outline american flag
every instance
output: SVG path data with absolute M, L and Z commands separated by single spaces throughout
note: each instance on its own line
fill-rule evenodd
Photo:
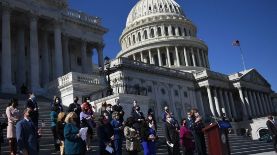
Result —
M 232 45 L 235 46 L 240 46 L 240 41 L 238 40 L 234 40 L 236 41 L 233 41 Z

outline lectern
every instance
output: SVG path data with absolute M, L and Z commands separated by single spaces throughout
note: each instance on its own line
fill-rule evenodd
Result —
M 225 122 L 222 122 L 214 123 L 210 125 L 205 127 L 203 130 L 205 137 L 206 146 L 208 155 L 230 155 L 229 143 L 227 134 L 228 132 L 226 123 L 231 123 L 223 121 Z M 223 123 L 223 127 L 222 125 Z

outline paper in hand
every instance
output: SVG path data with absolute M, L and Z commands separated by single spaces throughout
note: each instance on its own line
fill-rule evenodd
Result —
M 167 145 L 168 145 L 173 148 L 174 144 L 170 143 L 167 141 Z
M 112 154 L 114 151 L 112 147 L 108 145 L 107 145 L 105 149 L 107 151 Z
M 81 128 L 79 131 L 80 136 L 83 141 L 85 141 L 87 137 L 87 133 L 88 127 L 84 127 L 86 128 Z

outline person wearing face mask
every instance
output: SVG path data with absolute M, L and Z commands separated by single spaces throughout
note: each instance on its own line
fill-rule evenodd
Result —
M 119 118 L 120 116 L 119 120 L 121 121 L 122 124 L 124 120 L 124 115 L 125 113 L 122 106 L 121 107 L 119 99 L 117 99 L 115 100 L 116 104 L 112 107 L 112 111 L 115 111 L 119 113 Z
M 76 114 L 77 113 L 72 112 L 68 113 L 65 119 L 65 124 L 66 122 L 64 129 L 64 140 L 65 154 L 68 155 L 82 155 L 86 153 L 85 141 L 83 141 L 79 132 L 79 128 L 76 126 L 76 122 L 78 119 L 78 118 Z
M 102 110 L 102 115 L 107 115 L 109 119 L 109 121 L 112 121 L 112 112 L 113 114 L 112 109 L 112 105 L 111 104 L 108 104 L 107 103 L 106 108 L 103 112 Z
M 24 117 L 23 119 L 16 124 L 16 132 L 17 146 L 20 153 L 20 154 L 37 155 L 38 155 L 38 133 L 36 127 L 31 119 L 30 115 L 31 109 L 27 109 L 29 108 L 25 109 L 23 113 Z M 27 137 L 29 138 L 26 138 Z
M 133 111 L 131 115 L 134 119 L 135 120 L 134 127 L 137 131 L 140 131 L 141 122 L 145 119 L 143 114 L 140 110 L 140 108 L 138 105 L 135 107 L 135 111 Z
M 168 106 L 165 106 L 164 108 L 164 112 L 162 114 L 162 120 L 165 124 L 166 120 L 166 117 L 169 113 L 170 115 L 170 112 Z
M 17 146 L 16 145 L 16 137 L 15 128 L 16 122 L 19 120 L 20 116 L 18 108 L 17 110 L 18 104 L 18 100 L 16 99 L 11 99 L 11 100 L 8 107 L 6 109 L 6 113 L 8 122 L 7 131 L 7 138 L 9 143 L 9 147 L 10 153 L 12 155 L 16 155 Z
M 148 139 L 148 145 L 147 143 L 149 150 L 149 155 L 156 155 L 156 141 L 158 140 L 158 136 L 156 134 L 157 128 L 156 121 L 155 121 L 153 116 L 152 114 L 148 114 L 146 121 L 146 123 L 148 126 L 148 134 L 149 132 Z
M 113 139 L 114 141 L 114 131 L 112 126 L 109 121 L 105 116 L 101 115 L 99 119 L 99 125 L 97 129 L 97 133 L 99 145 L 99 154 L 102 155 L 108 155 L 112 154 L 107 151 L 106 148 L 108 148 L 112 149 L 112 152 L 114 152 Z
M 81 111 L 81 107 L 79 103 L 78 104 L 79 98 L 77 97 L 78 96 L 74 97 L 74 102 L 70 104 L 68 109 L 68 113 L 73 112 L 77 115 L 78 119 L 79 120 L 75 123 L 77 123 L 77 127 L 80 128 L 80 121 L 79 117 L 82 110 Z
M 199 155 L 206 155 L 206 148 L 204 134 L 202 130 L 205 127 L 203 121 L 202 123 L 202 118 L 199 113 L 198 110 L 199 109 L 193 108 L 191 111 L 193 117 L 195 118 L 193 123 L 192 126 L 192 130 L 194 137 L 195 141 L 196 149 Z
M 121 122 L 119 120 L 119 114 L 116 112 L 115 112 L 111 115 L 113 115 L 113 120 L 110 122 L 113 128 L 114 132 L 114 141 L 115 155 L 122 155 L 122 149 L 123 133 L 123 126 Z
M 194 143 L 194 137 L 192 133 L 188 127 L 187 124 L 186 118 L 184 118 L 181 120 L 180 137 L 180 142 L 183 154 L 184 155 L 193 155 L 194 153 L 195 146 Z
M 165 134 L 166 142 L 167 143 L 168 155 L 180 155 L 179 144 L 179 135 L 178 128 L 177 128 L 171 123 L 173 119 L 169 113 L 167 116 L 166 114 L 166 121 L 164 127 L 165 131 L 164 129 Z
M 31 110 L 30 113 L 30 117 L 32 121 L 38 130 L 38 123 L 39 115 L 38 108 L 38 104 L 37 104 L 35 95 L 32 93 L 29 94 L 29 99 L 27 101 L 25 108 L 27 108 Z
M 56 96 L 54 96 L 54 99 L 52 103 L 51 104 L 51 109 L 56 106 L 59 108 L 59 112 L 63 112 L 63 108 L 62 103 L 60 98 Z

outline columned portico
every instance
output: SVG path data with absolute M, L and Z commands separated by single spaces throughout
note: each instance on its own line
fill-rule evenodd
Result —
M 13 87 L 12 80 L 11 59 L 11 38 L 10 19 L 10 8 L 9 10 L 8 6 L 1 6 L 2 12 L 2 58 L 1 63 L 2 61 L 1 68 L 2 66 L 1 71 L 2 71 L 1 76 L 1 91 L 4 93 L 15 93 L 16 91 L 16 89 L 14 85 Z
M 246 108 L 249 116 L 252 116 L 253 113 L 252 112 L 251 105 L 249 104 L 251 104 L 249 100 L 248 93 L 247 95 L 247 90 L 245 90 L 243 91 L 244 95 L 245 98 L 244 98 L 246 102 L 245 101 L 246 105 Z
M 232 92 L 229 92 L 229 96 L 231 105 L 231 109 L 233 110 L 231 110 L 234 117 L 234 118 L 238 118 L 237 110 L 235 105 L 234 102 L 233 96 Z
M 185 46 L 183 50 L 184 50 L 185 66 L 189 66 L 188 55 L 186 48 Z
M 195 54 L 192 46 L 191 48 L 191 52 L 192 56 L 193 66 L 196 67 L 196 63 Z
M 87 42 L 83 40 L 81 44 L 81 48 L 82 58 L 82 72 L 84 73 L 88 73 L 87 68 Z
M 256 104 L 257 102 L 258 116 L 262 116 L 264 112 L 263 113 L 263 108 L 260 96 L 259 95 L 257 92 L 253 92 L 254 96 L 257 100 Z
M 226 111 L 227 117 L 232 118 L 233 118 L 233 117 L 230 105 L 230 100 L 228 95 L 228 91 L 226 90 L 224 90 L 224 95 L 226 102 L 226 104 L 225 108 L 226 106 Z
M 63 55 L 63 63 L 64 69 L 63 67 L 64 71 L 64 74 L 68 74 L 66 73 L 70 72 L 70 62 L 69 47 L 69 40 L 68 36 L 65 36 L 64 34 L 62 42 L 64 43 L 62 43 L 63 47 L 62 45 Z
M 175 50 L 176 57 L 177 67 L 180 67 L 180 61 L 179 56 L 178 47 L 176 45 Z
M 162 66 L 162 63 L 160 49 L 158 47 L 157 50 L 158 60 L 159 66 Z
M 171 59 L 170 58 L 169 47 L 166 47 L 167 60 L 168 66 L 169 67 L 171 67 Z

